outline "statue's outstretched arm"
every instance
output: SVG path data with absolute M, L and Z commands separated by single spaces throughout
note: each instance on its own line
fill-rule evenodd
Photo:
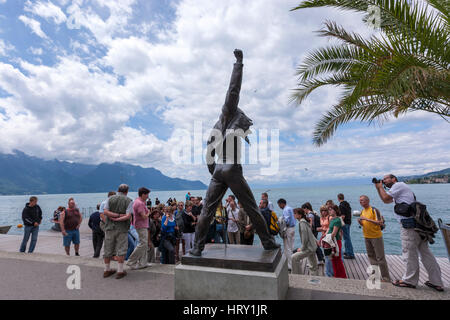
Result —
M 227 117 L 232 116 L 236 112 L 239 101 L 239 96 L 241 88 L 243 68 L 243 63 L 242 65 L 243 58 L 243 54 L 241 50 L 235 48 L 234 53 L 236 58 L 236 62 L 234 65 L 229 87 L 226 97 L 225 103 L 222 108 L 222 113 Z

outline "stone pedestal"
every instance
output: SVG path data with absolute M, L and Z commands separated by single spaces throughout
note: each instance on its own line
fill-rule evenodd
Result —
M 241 245 L 228 245 L 226 252 L 223 244 L 207 244 L 200 258 L 188 254 L 183 256 L 179 265 L 175 269 L 175 299 L 183 300 L 200 299 L 251 300 L 276 300 L 285 299 L 288 290 L 289 280 L 287 261 L 280 249 L 268 251 L 260 247 Z

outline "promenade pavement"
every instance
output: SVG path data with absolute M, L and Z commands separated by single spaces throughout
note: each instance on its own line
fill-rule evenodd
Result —
M 90 232 L 85 221 L 81 228 L 81 257 L 72 256 L 66 256 L 62 244 L 61 234 L 50 231 L 41 231 L 35 253 L 30 254 L 18 252 L 22 236 L 18 235 L 0 235 L 0 299 L 56 299 L 109 300 L 113 299 L 124 300 L 159 300 L 174 299 L 174 279 L 175 265 L 163 265 L 156 263 L 144 270 L 130 270 L 126 267 L 128 274 L 125 278 L 117 280 L 114 276 L 103 279 L 103 259 L 92 258 L 93 251 Z M 380 289 L 368 289 L 365 280 L 328 278 L 305 275 L 289 275 L 289 290 L 286 298 L 290 300 L 311 299 L 368 300 L 381 299 L 450 300 L 450 289 L 446 288 L 445 293 L 439 293 L 421 284 L 417 289 L 401 288 L 395 287 L 388 283 L 382 283 Z M 67 274 L 67 268 L 74 265 L 79 266 L 81 278 L 81 289 L 68 290 L 66 283 L 71 274 Z M 116 269 L 116 263 L 112 261 L 111 266 Z
M 174 279 L 175 265 L 168 265 L 154 264 L 149 268 L 141 270 L 127 270 L 128 274 L 125 278 L 117 280 L 113 277 L 103 279 L 103 263 L 101 259 L 60 255 L 42 254 L 15 253 L 0 251 L 0 300 L 11 299 L 19 299 L 32 300 L 36 299 L 51 300 L 70 300 L 74 299 L 89 300 L 174 300 Z M 313 299 L 360 300 L 398 299 L 417 300 L 450 300 L 450 291 L 439 293 L 425 287 L 418 287 L 418 289 L 398 288 L 388 283 L 382 283 L 380 289 L 368 289 L 365 281 L 361 280 L 314 277 L 307 275 L 289 275 L 289 290 L 286 300 L 309 300 Z M 73 265 L 80 267 L 81 289 L 68 290 L 67 281 L 72 274 L 67 273 L 68 267 Z M 117 266 L 112 262 L 112 267 Z
M 139 271 L 127 271 L 128 275 L 122 279 L 115 279 L 114 275 L 108 278 L 103 278 L 103 268 L 98 266 L 91 266 L 82 264 L 75 260 L 70 262 L 61 263 L 26 260 L 0 257 L 1 278 L 0 285 L 0 299 L 19 299 L 32 300 L 36 299 L 51 300 L 157 300 L 172 300 L 174 289 L 173 274 Z M 81 288 L 69 290 L 66 284 L 72 273 L 68 274 L 67 270 L 72 264 L 80 267 Z

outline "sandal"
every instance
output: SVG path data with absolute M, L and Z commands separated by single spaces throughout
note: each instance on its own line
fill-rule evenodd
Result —
M 427 286 L 440 292 L 442 292 L 445 290 L 442 287 L 434 285 L 428 281 L 427 280 L 424 284 Z
M 411 288 L 415 289 L 417 287 L 413 285 L 412 285 L 401 280 L 396 280 L 391 283 L 395 286 L 407 288 Z

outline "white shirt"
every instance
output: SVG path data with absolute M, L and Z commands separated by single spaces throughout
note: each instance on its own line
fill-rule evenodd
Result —
M 100 204 L 99 212 L 101 213 L 105 212 L 104 211 L 105 206 L 108 201 L 109 198 L 105 200 Z
M 234 211 L 229 207 L 227 208 L 228 220 L 229 218 L 228 223 L 227 232 L 235 232 L 239 231 L 238 225 L 233 221 L 230 219 L 234 219 L 238 220 L 239 209 L 236 207 Z
M 415 202 L 414 194 L 407 184 L 403 182 L 396 182 L 386 193 L 391 196 L 396 204 L 401 203 L 405 203 L 410 204 L 414 202 Z M 407 217 L 401 216 L 394 213 L 397 220 L 407 219 Z
M 268 205 L 269 210 L 274 211 L 274 207 L 272 201 L 271 203 L 269 200 Z

